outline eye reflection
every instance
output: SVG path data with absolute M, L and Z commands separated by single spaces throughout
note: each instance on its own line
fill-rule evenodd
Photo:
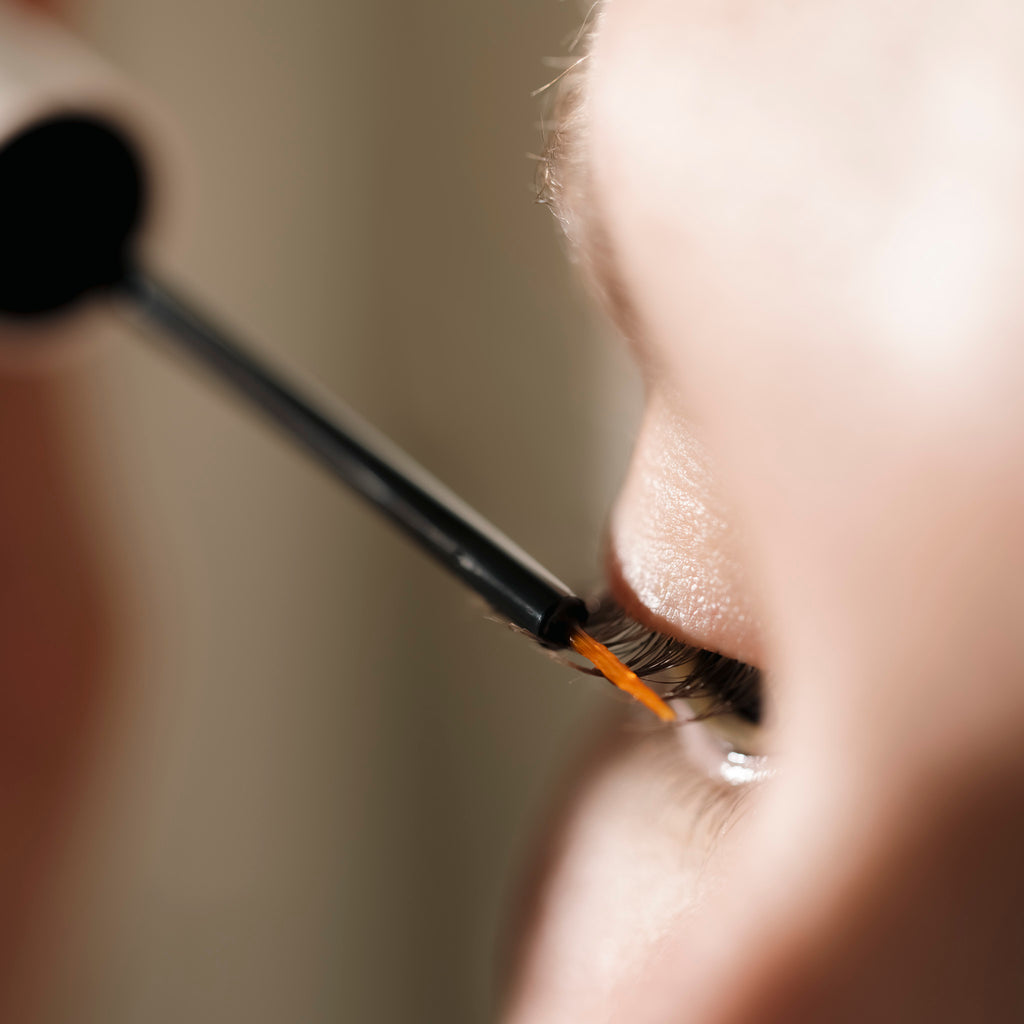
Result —
M 763 728 L 738 715 L 726 713 L 703 718 L 698 701 L 677 700 L 672 702 L 680 717 L 679 738 L 686 757 L 711 780 L 723 782 L 731 786 L 743 786 L 763 781 L 772 774 L 771 760 L 764 750 Z
M 722 777 L 732 785 L 741 785 L 761 781 L 770 775 L 771 771 L 767 764 L 767 758 L 763 756 L 741 754 L 736 752 L 730 752 L 721 766 Z

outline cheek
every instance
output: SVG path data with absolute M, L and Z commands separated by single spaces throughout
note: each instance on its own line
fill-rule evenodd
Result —
M 648 993 L 648 986 L 636 984 L 658 954 L 665 940 L 698 905 L 714 877 L 708 859 L 715 838 L 735 808 L 728 792 L 713 785 L 685 758 L 678 735 L 670 732 L 644 736 L 616 725 L 595 750 L 587 768 L 573 784 L 573 797 L 559 825 L 547 836 L 543 870 L 523 932 L 512 999 L 505 1020 L 510 1024 L 544 1021 L 606 1020 L 610 1007 L 625 1003 L 639 1011 Z

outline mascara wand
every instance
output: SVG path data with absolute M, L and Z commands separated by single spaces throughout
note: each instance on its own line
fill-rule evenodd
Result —
M 137 271 L 126 276 L 121 287 L 126 298 L 149 323 L 256 406 L 296 442 L 385 515 L 446 568 L 487 601 L 495 611 L 542 642 L 557 649 L 568 645 L 573 630 L 583 624 L 587 616 L 586 605 L 558 580 L 521 551 L 365 422 L 332 401 L 330 412 L 273 369 L 151 277 Z
M 667 722 L 676 718 L 670 707 L 602 645 L 583 631 L 588 612 L 583 600 L 371 426 L 333 400 L 330 412 L 245 348 L 148 275 L 136 270 L 125 275 L 118 288 L 147 320 L 286 431 L 292 439 L 369 502 L 506 619 L 552 649 L 571 648 L 592 662 L 610 681 Z
M 6 314 L 4 326 L 27 333 L 57 324 L 56 315 L 98 294 L 118 297 L 177 346 L 265 414 L 307 452 L 405 532 L 416 543 L 512 623 L 552 649 L 571 648 L 592 662 L 607 678 L 666 722 L 676 717 L 669 706 L 603 646 L 584 632 L 587 607 L 573 592 L 367 424 L 336 403 L 318 402 L 144 271 L 136 260 L 138 230 L 146 209 L 148 181 L 135 149 L 108 121 L 80 115 L 63 115 L 34 123 L 0 144 L 0 314 Z

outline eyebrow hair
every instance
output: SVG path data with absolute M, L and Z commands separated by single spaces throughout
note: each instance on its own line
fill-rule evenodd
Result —
M 624 281 L 601 204 L 596 194 L 590 145 L 589 96 L 594 41 L 601 23 L 605 0 L 595 0 L 573 44 L 582 44 L 583 54 L 552 83 L 553 97 L 544 126 L 544 147 L 537 174 L 537 202 L 552 211 L 568 243 L 570 260 L 580 268 L 581 275 L 600 305 L 632 346 L 638 347 L 639 327 L 638 318 Z

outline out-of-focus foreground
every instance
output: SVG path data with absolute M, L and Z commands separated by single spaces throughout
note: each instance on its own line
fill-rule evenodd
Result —
M 108 342 L 64 373 L 77 397 L 83 468 L 123 602 L 120 665 L 99 722 L 53 912 L 59 944 L 48 961 L 45 1021 L 161 1022 L 476 1021 L 486 1018 L 495 983 L 495 941 L 528 839 L 589 716 L 607 700 L 599 684 L 554 665 L 480 614 L 470 598 L 315 468 L 218 392 L 123 326 L 111 325 Z M 387 5 L 364 0 L 178 0 L 82 0 L 72 16 L 76 31 L 165 105 L 191 152 L 195 186 L 163 264 L 202 301 L 350 401 L 560 575 L 582 585 L 597 572 L 600 528 L 628 440 L 623 409 L 610 408 L 602 384 L 621 364 L 583 314 L 547 215 L 531 204 L 529 151 L 540 147 L 532 90 L 555 73 L 540 58 L 561 52 L 581 12 L 550 0 Z

